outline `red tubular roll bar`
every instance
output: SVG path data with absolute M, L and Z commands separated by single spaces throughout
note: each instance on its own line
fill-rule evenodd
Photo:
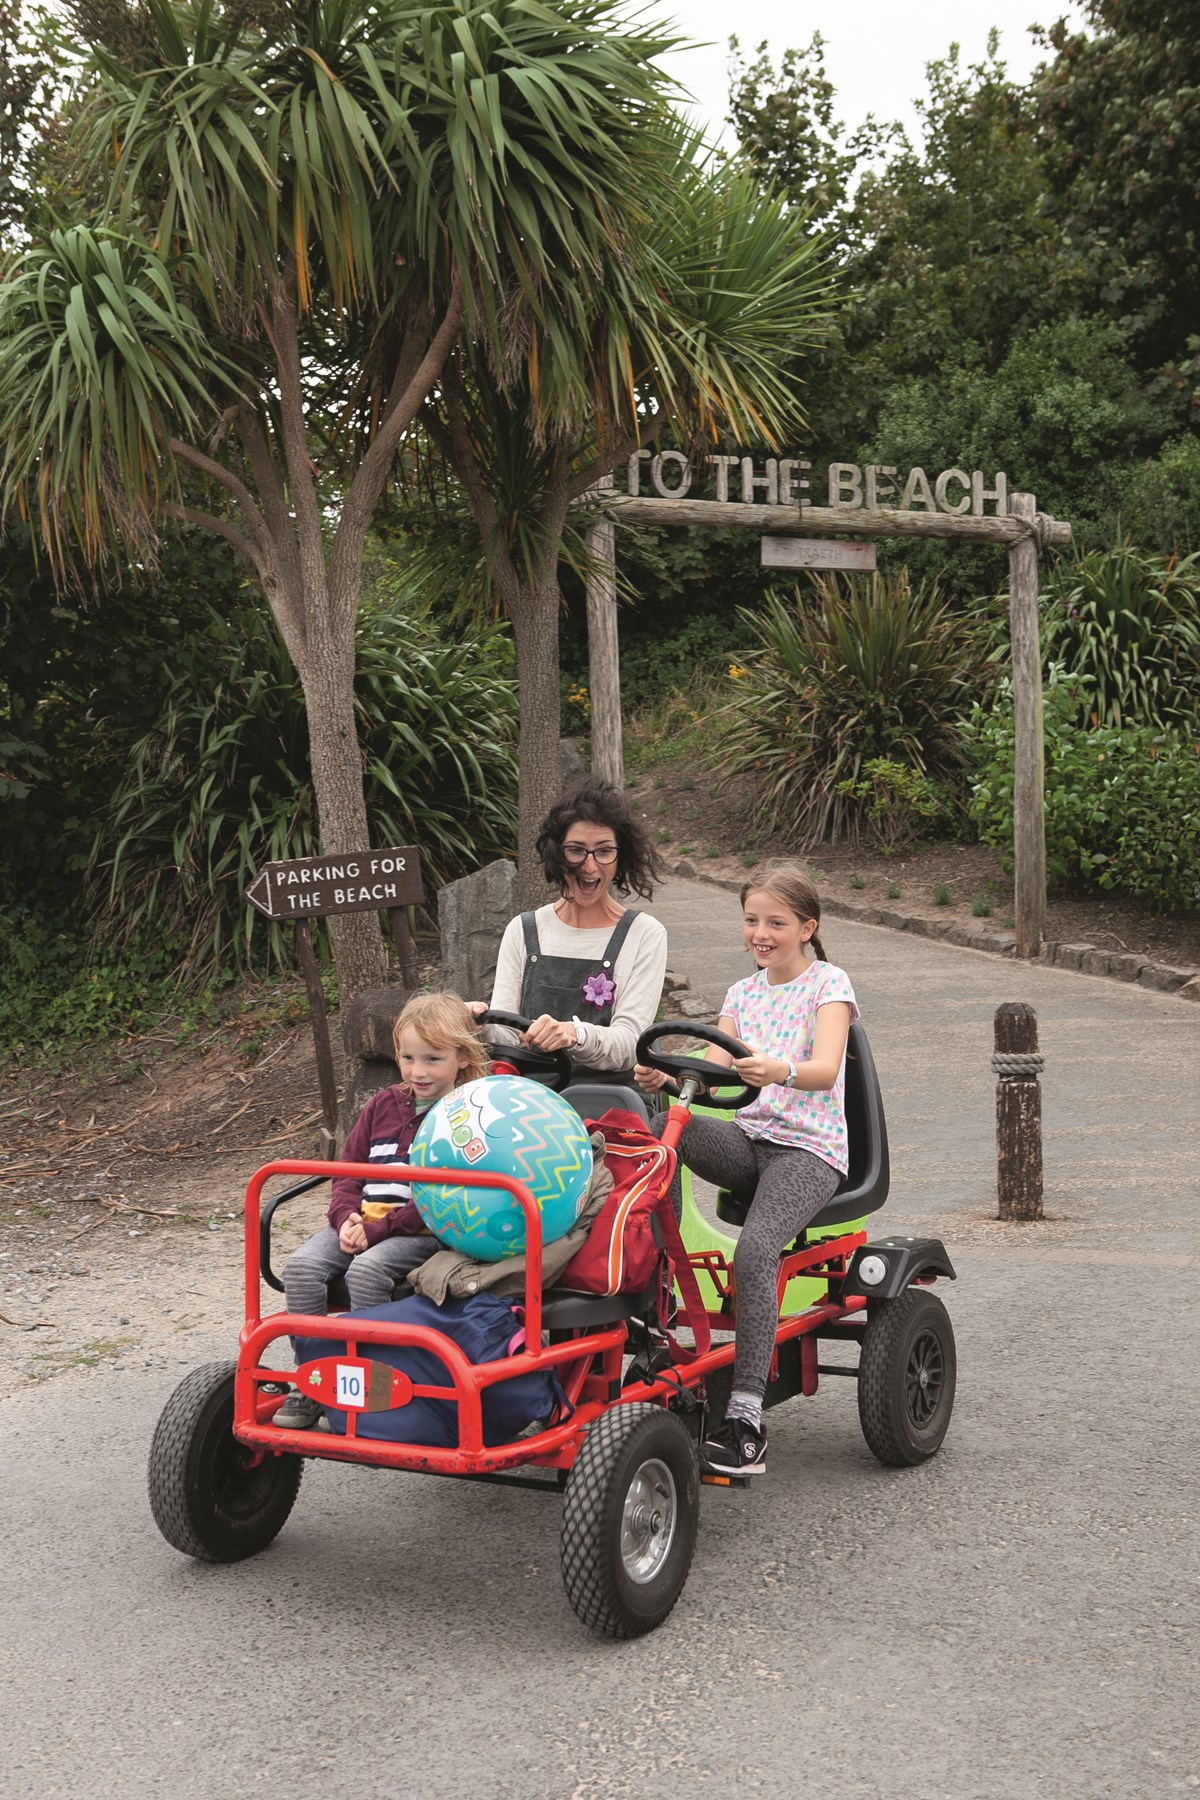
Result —
M 629 1335 L 623 1319 L 552 1345 L 542 1345 L 542 1238 L 540 1209 L 526 1184 L 491 1172 L 281 1158 L 257 1171 L 248 1184 L 245 1205 L 245 1314 L 235 1380 L 235 1436 L 261 1454 L 288 1452 L 431 1473 L 470 1475 L 530 1466 L 562 1470 L 571 1467 L 586 1428 L 615 1401 L 610 1382 L 621 1374 L 619 1352 Z M 345 1315 L 261 1314 L 260 1220 L 263 1188 L 274 1176 L 338 1176 L 503 1189 L 521 1206 L 526 1221 L 525 1348 L 513 1356 L 485 1364 L 472 1364 L 453 1340 L 431 1328 Z M 370 1345 L 408 1345 L 428 1351 L 446 1368 L 446 1386 L 414 1385 L 413 1396 L 453 1401 L 458 1410 L 458 1447 L 425 1446 L 358 1437 L 356 1413 L 348 1410 L 346 1435 L 280 1429 L 271 1422 L 280 1400 L 259 1393 L 260 1386 L 279 1382 L 281 1371 L 261 1362 L 268 1345 L 286 1334 L 346 1343 L 346 1356 L 369 1360 Z M 575 1407 L 570 1418 L 537 1434 L 503 1445 L 484 1446 L 482 1400 L 486 1388 L 537 1367 L 562 1369 Z M 733 1362 L 736 1345 L 729 1337 L 703 1354 L 673 1364 L 666 1372 L 620 1389 L 619 1401 L 661 1401 L 680 1387 L 697 1388 L 708 1374 Z M 799 1274 L 838 1278 L 867 1234 L 861 1231 L 818 1241 L 781 1259 L 778 1291 Z M 780 1321 L 776 1343 L 810 1335 L 865 1308 L 865 1301 L 837 1296 Z M 708 1274 L 720 1294 L 730 1294 L 730 1271 L 721 1253 L 705 1250 L 691 1255 L 693 1267 Z M 687 1119 L 686 1108 L 675 1107 L 664 1130 L 663 1141 L 673 1151 Z M 816 1389 L 815 1336 L 805 1366 L 804 1392 Z M 711 1329 L 729 1332 L 732 1319 L 721 1311 L 705 1311 Z M 681 1308 L 680 1321 L 695 1332 L 696 1324 Z

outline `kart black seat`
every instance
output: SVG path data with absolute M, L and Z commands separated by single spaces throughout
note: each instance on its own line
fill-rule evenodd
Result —
M 601 1328 L 622 1320 L 643 1319 L 656 1309 L 659 1297 L 659 1286 L 656 1279 L 642 1292 L 599 1296 L 558 1288 L 547 1289 L 543 1296 L 542 1324 L 545 1329 L 553 1330 Z
M 881 1208 L 887 1199 L 890 1175 L 886 1122 L 877 1074 L 866 1034 L 860 1022 L 851 1023 L 847 1048 L 844 1098 L 849 1150 L 849 1168 L 829 1204 L 809 1222 L 808 1233 L 856 1219 Z M 737 1196 L 723 1189 L 718 1195 L 716 1209 L 719 1219 L 731 1224 L 744 1225 L 752 1196 Z
M 587 1080 L 574 1080 L 561 1092 L 583 1119 L 597 1120 L 609 1109 L 619 1109 L 633 1112 L 643 1123 L 649 1123 L 649 1117 L 643 1096 L 639 1090 L 631 1085 Z

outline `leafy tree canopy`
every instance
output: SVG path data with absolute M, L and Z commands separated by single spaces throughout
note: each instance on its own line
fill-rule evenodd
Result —
M 1077 259 L 1091 305 L 1128 325 L 1142 367 L 1154 367 L 1186 358 L 1196 325 L 1195 272 L 1200 238 L 1200 14 L 1190 0 L 1090 0 L 1086 10 L 1090 31 L 1070 32 L 1061 20 L 1044 38 L 1054 55 L 1042 71 L 1035 91 L 1042 161 L 1050 191 L 1049 217 L 1064 236 L 1067 254 Z

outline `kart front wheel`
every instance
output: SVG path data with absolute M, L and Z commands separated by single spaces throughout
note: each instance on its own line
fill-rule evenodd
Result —
M 861 1427 L 868 1447 L 882 1463 L 892 1466 L 916 1466 L 940 1449 L 950 1422 L 956 1383 L 956 1347 L 950 1318 L 940 1298 L 922 1288 L 913 1288 L 872 1309 L 865 1329 L 858 1374 L 858 1402 Z
M 303 1469 L 302 1459 L 293 1455 L 259 1455 L 237 1442 L 233 1434 L 235 1364 L 214 1362 L 192 1371 L 172 1394 L 157 1424 L 150 1451 L 148 1477 L 150 1504 L 156 1524 L 168 1542 L 183 1553 L 205 1561 L 232 1562 L 257 1554 L 273 1541 L 290 1514 L 298 1492 Z
M 627 1640 L 651 1631 L 668 1616 L 684 1587 L 694 1552 L 699 1518 L 699 1470 L 695 1441 L 679 1418 L 658 1406 L 630 1402 L 602 1415 L 587 1433 L 567 1485 L 561 1536 L 562 1574 L 568 1598 L 577 1616 L 599 1635 Z

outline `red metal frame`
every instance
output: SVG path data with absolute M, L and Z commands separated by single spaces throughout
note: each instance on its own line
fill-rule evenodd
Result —
M 635 1401 L 666 1402 L 681 1386 L 697 1389 L 713 1371 L 733 1363 L 733 1335 L 697 1357 L 686 1352 L 663 1373 L 621 1389 L 622 1353 L 630 1335 L 624 1321 L 549 1346 L 542 1343 L 542 1221 L 536 1201 L 525 1184 L 500 1174 L 283 1159 L 260 1168 L 248 1184 L 245 1206 L 245 1323 L 240 1338 L 236 1377 L 234 1432 L 239 1441 L 261 1454 L 288 1452 L 383 1467 L 466 1476 L 532 1467 L 570 1469 L 589 1424 L 612 1405 Z M 523 1207 L 527 1226 L 526 1348 L 496 1363 L 471 1364 L 452 1340 L 432 1329 L 346 1315 L 314 1316 L 277 1313 L 261 1317 L 260 1213 L 263 1188 L 274 1176 L 335 1176 L 377 1180 L 382 1173 L 395 1180 L 438 1181 L 504 1189 Z M 356 1412 L 348 1411 L 346 1436 L 308 1430 L 283 1430 L 270 1422 L 283 1397 L 262 1390 L 279 1382 L 281 1371 L 261 1360 L 269 1344 L 290 1335 L 346 1342 L 345 1362 L 368 1361 L 371 1345 L 414 1346 L 432 1352 L 446 1368 L 446 1386 L 414 1385 L 413 1395 L 454 1401 L 458 1409 L 458 1447 L 449 1449 L 358 1438 Z M 568 1420 L 504 1446 L 482 1444 L 482 1395 L 489 1385 L 552 1366 L 575 1410 Z M 864 1312 L 864 1300 L 832 1298 L 779 1321 L 775 1350 L 790 1339 L 801 1338 L 801 1392 L 815 1393 L 817 1385 L 816 1334 L 821 1328 Z M 795 1276 L 826 1277 L 835 1287 L 867 1233 L 861 1231 L 820 1241 L 781 1260 L 778 1297 Z M 706 1315 L 713 1332 L 734 1333 L 732 1269 L 718 1250 L 691 1254 L 693 1267 L 710 1275 L 724 1305 Z M 674 1150 L 690 1115 L 687 1107 L 675 1106 L 663 1131 L 663 1142 Z M 677 1325 L 695 1326 L 681 1306 Z

